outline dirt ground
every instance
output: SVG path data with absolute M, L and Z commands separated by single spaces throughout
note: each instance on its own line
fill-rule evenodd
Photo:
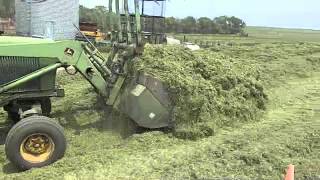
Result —
M 320 179 L 320 57 L 320 43 L 294 42 L 276 42 L 240 44 L 222 45 L 206 49 L 207 53 L 218 53 L 231 58 L 239 64 L 249 64 L 260 70 L 261 81 L 268 96 L 268 101 L 266 109 L 257 121 L 239 122 L 229 126 L 222 127 L 212 136 L 195 140 L 182 139 L 176 137 L 170 133 L 158 132 L 148 132 L 128 137 L 123 128 L 123 123 L 111 119 L 91 87 L 80 77 L 60 77 L 60 81 L 66 91 L 66 98 L 54 100 L 52 116 L 64 126 L 69 148 L 64 158 L 50 166 L 39 169 L 35 169 L 24 172 L 18 172 L 11 163 L 6 160 L 3 146 L 0 146 L 0 179 L 225 179 L 263 179 L 270 180 L 283 179 L 284 171 L 287 165 L 292 164 L 296 165 L 296 178 L 310 180 Z M 0 112 L 1 119 L 6 119 L 4 112 Z

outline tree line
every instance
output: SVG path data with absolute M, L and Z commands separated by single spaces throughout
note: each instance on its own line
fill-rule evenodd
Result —
M 166 31 L 170 33 L 188 33 L 211 34 L 235 34 L 244 33 L 244 28 L 246 27 L 246 23 L 241 19 L 233 16 L 229 17 L 230 16 L 222 16 L 211 19 L 207 17 L 202 17 L 198 19 L 195 18 L 191 16 L 182 19 L 178 19 L 173 17 L 166 18 Z
M 191 16 L 181 19 L 170 17 L 165 19 L 165 31 L 168 33 L 188 33 L 211 34 L 244 34 L 244 28 L 246 27 L 246 23 L 242 19 L 232 16 L 231 17 L 227 16 L 222 16 L 211 19 L 207 17 L 202 17 L 198 19 Z M 83 21 L 97 23 L 99 28 L 102 30 L 108 30 L 113 22 L 111 20 L 115 18 L 107 18 L 108 14 L 110 16 L 107 8 L 103 6 L 98 6 L 92 9 L 80 6 L 80 21 Z

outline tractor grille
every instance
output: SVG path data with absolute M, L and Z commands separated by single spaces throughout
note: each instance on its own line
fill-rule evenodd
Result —
M 35 71 L 43 67 L 40 64 L 39 58 L 19 57 L 0 57 L 0 85 L 3 85 Z M 40 87 L 40 81 L 41 80 L 37 79 L 23 85 L 23 86 L 19 87 L 19 89 L 15 89 L 14 91 L 24 91 L 29 90 L 27 91 L 38 90 Z

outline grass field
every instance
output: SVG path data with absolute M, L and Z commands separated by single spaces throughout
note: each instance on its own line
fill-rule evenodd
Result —
M 320 30 L 316 30 L 294 29 L 276 28 L 260 27 L 246 27 L 245 32 L 249 34 L 249 37 L 240 37 L 237 35 L 232 36 L 218 35 L 190 35 L 186 34 L 187 40 L 194 42 L 195 40 L 212 41 L 222 41 L 235 42 L 235 41 L 243 43 L 254 42 L 252 43 L 260 42 L 258 43 L 275 42 L 279 42 L 283 41 L 290 42 L 320 42 Z M 176 38 L 183 40 L 183 34 L 175 35 Z
M 66 91 L 66 98 L 54 100 L 52 116 L 64 126 L 69 146 L 65 157 L 56 163 L 45 168 L 29 170 L 25 172 L 18 172 L 11 163 L 6 160 L 4 153 L 4 147 L 0 145 L 0 179 L 168 179 L 245 179 L 278 180 L 282 179 L 287 165 L 292 164 L 296 165 L 296 178 L 304 180 L 316 180 L 320 178 L 320 32 L 307 30 L 272 29 L 268 28 L 250 28 L 246 29 L 249 33 L 249 38 L 211 35 L 192 35 L 187 38 L 218 41 L 223 42 L 197 52 L 203 55 L 222 57 L 233 65 L 228 68 L 246 71 L 243 67 L 249 65 L 259 73 L 259 80 L 268 96 L 268 102 L 262 115 L 255 121 L 246 122 L 241 120 L 228 126 L 221 127 L 211 136 L 194 140 L 178 138 L 171 133 L 157 132 L 148 132 L 127 137 L 124 125 L 107 114 L 98 97 L 88 83 L 78 76 L 72 77 L 65 77 L 60 74 L 59 81 Z M 6 116 L 4 112 L 0 111 L 0 118 L 5 120 Z
M 318 30 L 313 30 L 295 29 L 275 28 L 255 27 L 249 27 L 245 30 L 249 35 L 250 37 L 255 38 L 261 39 L 278 40 L 293 41 L 314 42 L 320 42 L 320 31 Z

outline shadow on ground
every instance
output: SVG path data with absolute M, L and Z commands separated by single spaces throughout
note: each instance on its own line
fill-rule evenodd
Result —
M 73 107 L 72 110 L 59 110 L 52 113 L 51 117 L 59 120 L 60 124 L 66 128 L 75 130 L 75 135 L 80 135 L 81 131 L 92 128 L 95 128 L 100 131 L 111 131 L 120 134 L 123 138 L 127 138 L 135 133 L 143 132 L 143 129 L 138 127 L 138 125 L 125 115 L 114 110 L 112 107 L 105 105 L 105 102 L 97 98 L 97 100 L 93 103 L 92 107 L 84 106 Z M 97 113 L 96 120 L 90 123 L 90 117 L 85 117 L 84 120 L 87 121 L 85 118 L 89 118 L 88 119 L 88 123 L 83 124 L 79 123 L 79 114 L 92 114 Z
M 11 124 L 2 124 L 0 127 L 0 145 L 4 145 L 5 143 L 6 138 L 9 131 L 13 125 Z
M 10 174 L 19 173 L 22 171 L 19 171 L 12 163 L 8 163 L 4 165 L 2 169 L 3 173 L 6 174 Z

